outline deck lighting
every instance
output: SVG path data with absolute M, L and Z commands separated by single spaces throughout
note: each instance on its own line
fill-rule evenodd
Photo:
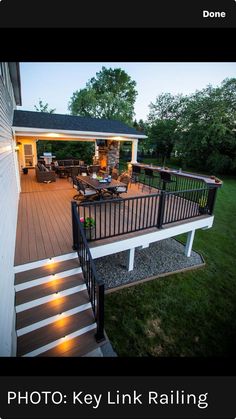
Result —
M 61 137 L 61 135 L 56 133 L 50 133 L 46 134 L 46 136 L 52 138 L 56 138 Z

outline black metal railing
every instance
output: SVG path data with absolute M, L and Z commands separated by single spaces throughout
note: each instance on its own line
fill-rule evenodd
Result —
M 104 239 L 152 228 L 162 228 L 164 225 L 197 217 L 204 214 L 209 215 L 213 214 L 214 205 L 216 197 L 217 187 L 205 187 L 203 188 L 174 191 L 162 191 L 159 193 L 126 198 L 95 201 L 81 203 L 78 207 L 78 217 L 85 219 L 88 217 L 94 219 L 95 226 L 91 227 L 86 230 L 86 238 L 91 241 Z
M 160 172 L 153 170 L 153 175 L 150 180 L 150 178 L 145 176 L 143 168 L 139 177 L 139 182 L 145 185 L 150 186 L 159 190 L 166 190 L 170 192 L 173 191 L 180 191 L 203 188 L 207 186 L 203 180 L 196 178 L 191 177 L 187 177 L 186 172 L 183 177 L 180 172 L 173 173 L 169 172 L 170 178 L 171 181 L 166 185 L 162 180 L 160 174 Z M 150 168 L 152 171 L 151 167 Z
M 185 220 L 196 217 L 203 214 L 210 214 L 211 210 L 208 199 L 209 192 L 209 188 L 202 188 L 196 189 L 182 191 L 172 192 L 162 192 L 162 204 L 163 210 L 161 211 L 162 215 L 160 223 L 160 227 L 163 225 Z
M 89 240 L 98 240 L 125 234 L 138 231 L 143 230 L 157 226 L 158 209 L 159 205 L 158 203 L 160 195 L 159 193 L 157 194 L 143 195 L 143 196 L 95 201 L 81 203 L 78 208 L 79 213 L 79 217 L 84 219 L 89 218 L 93 218 L 95 221 L 95 227 L 88 228 L 86 233 Z
M 99 342 L 105 339 L 104 332 L 104 282 L 98 277 L 94 263 L 91 254 L 87 241 L 84 229 L 79 217 L 78 210 L 78 205 L 75 201 L 71 203 L 72 213 L 72 221 L 73 243 L 73 249 L 77 251 L 88 292 L 97 325 L 97 329 L 95 337 L 98 342 Z

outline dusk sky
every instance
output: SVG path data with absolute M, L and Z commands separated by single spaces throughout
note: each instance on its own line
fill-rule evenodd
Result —
M 69 113 L 68 108 L 68 104 L 73 92 L 85 87 L 87 81 L 97 73 L 104 66 L 108 68 L 121 68 L 125 70 L 137 84 L 138 95 L 135 106 L 136 119 L 146 119 L 149 110 L 148 105 L 155 100 L 156 96 L 164 92 L 189 94 L 206 87 L 209 83 L 216 87 L 226 78 L 236 77 L 236 63 L 133 63 L 108 62 L 104 63 L 21 63 L 22 98 L 23 104 L 17 109 L 34 110 L 34 106 L 41 98 L 44 103 L 48 102 L 50 108 L 56 108 L 56 113 Z

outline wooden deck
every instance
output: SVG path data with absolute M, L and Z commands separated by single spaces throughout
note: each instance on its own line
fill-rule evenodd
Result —
M 57 178 L 56 182 L 48 184 L 37 182 L 34 169 L 30 169 L 28 175 L 21 175 L 21 185 L 22 191 L 20 197 L 16 240 L 15 259 L 15 265 L 19 265 L 35 261 L 62 255 L 72 252 L 71 200 L 76 193 L 71 183 L 66 179 Z M 131 196 L 145 195 L 149 193 L 155 193 L 157 189 L 149 190 L 148 186 L 143 189 L 133 184 L 129 188 L 126 197 Z

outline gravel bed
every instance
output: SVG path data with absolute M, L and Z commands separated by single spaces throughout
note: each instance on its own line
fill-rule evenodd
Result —
M 100 258 L 94 260 L 98 273 L 105 283 L 105 289 L 111 289 L 126 284 L 136 282 L 146 278 L 166 273 L 169 273 L 186 268 L 200 266 L 204 264 L 204 261 L 200 255 L 196 252 L 192 251 L 191 257 L 186 257 L 184 253 L 184 245 L 172 238 L 150 244 L 149 248 L 143 249 L 136 249 L 135 252 L 134 271 L 127 272 L 126 263 L 128 255 L 128 251 L 121 252 Z

